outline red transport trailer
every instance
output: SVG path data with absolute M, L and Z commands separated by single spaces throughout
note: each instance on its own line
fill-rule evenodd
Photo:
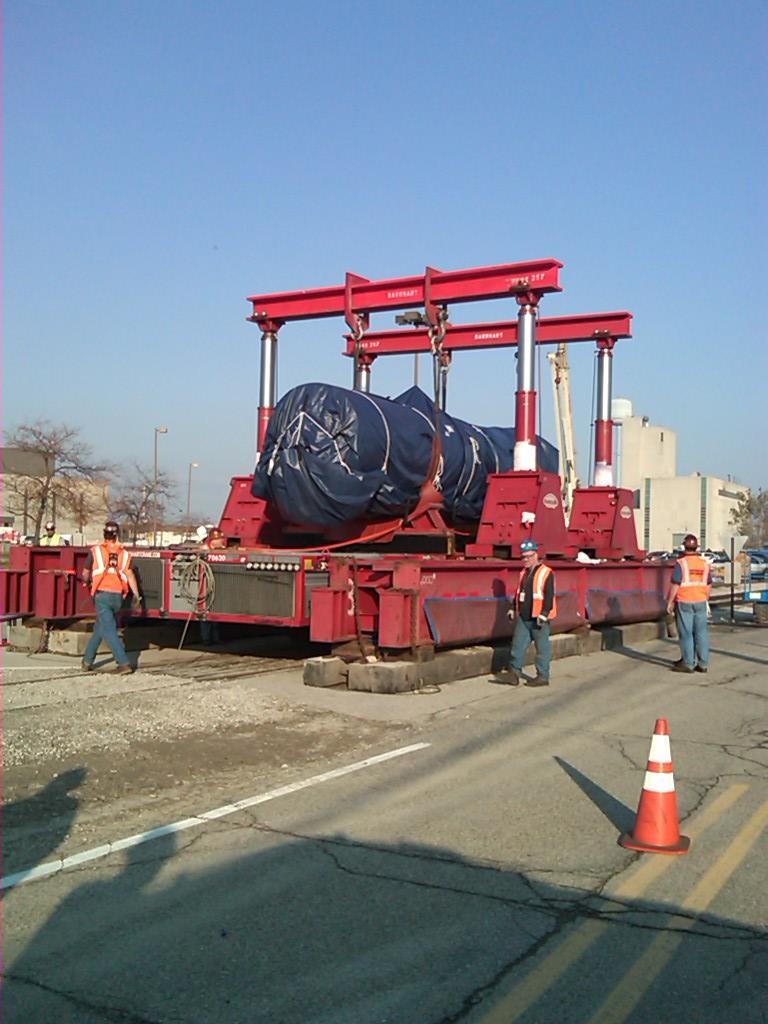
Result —
M 135 549 L 132 553 L 144 600 L 142 611 L 126 611 L 127 615 L 186 621 L 190 617 L 223 622 L 309 629 L 310 639 L 334 645 L 370 636 L 383 651 L 413 651 L 420 647 L 446 647 L 508 637 L 512 629 L 506 615 L 508 596 L 514 592 L 521 562 L 517 558 L 480 558 L 463 555 L 396 553 L 369 551 L 344 552 L 238 547 L 224 551 L 160 550 Z M 665 610 L 664 598 L 672 568 L 668 564 L 631 559 L 589 563 L 565 558 L 548 560 L 556 569 L 559 614 L 552 631 L 562 632 L 588 625 L 618 624 L 661 619 Z M 87 558 L 87 548 L 21 548 L 13 550 L 11 567 L 2 573 L 4 617 L 11 618 L 33 617 L 55 623 L 94 615 L 90 594 L 78 579 Z
M 671 566 L 643 560 L 635 536 L 632 493 L 613 484 L 611 370 L 615 342 L 631 336 L 631 313 L 621 312 L 538 318 L 538 304 L 545 293 L 559 290 L 560 261 L 550 259 L 448 272 L 428 268 L 422 276 L 373 281 L 349 273 L 344 285 L 251 297 L 252 319 L 262 330 L 259 449 L 276 400 L 277 334 L 287 321 L 343 314 L 350 327 L 345 353 L 353 360 L 355 390 L 369 393 L 374 359 L 390 353 L 433 353 L 436 404 L 444 403 L 444 384 L 452 350 L 517 346 L 516 439 L 513 470 L 489 476 L 482 516 L 476 525 L 456 530 L 445 516 L 439 491 L 427 480 L 414 511 L 400 519 L 347 523 L 324 529 L 282 521 L 274 508 L 251 493 L 252 476 L 235 477 L 219 524 L 228 542 L 222 551 L 137 549 L 132 553 L 144 600 L 142 610 L 125 613 L 153 619 L 196 619 L 308 629 L 311 639 L 333 645 L 369 638 L 382 651 L 401 652 L 471 643 L 509 636 L 511 627 L 505 612 L 520 569 L 519 544 L 534 535 L 556 570 L 559 615 L 553 630 L 561 632 L 584 626 L 658 620 L 663 616 Z M 534 346 L 589 339 L 596 343 L 595 478 L 592 487 L 578 488 L 566 523 L 559 476 L 537 470 L 535 448 L 536 396 Z M 92 599 L 79 581 L 87 548 L 12 548 L 9 568 L 0 574 L 0 612 L 5 618 L 31 616 L 53 622 L 93 615 Z M 446 304 L 507 296 L 519 306 L 517 320 L 480 324 L 452 324 Z M 386 309 L 408 309 L 416 304 L 424 309 L 397 319 L 409 325 L 399 330 L 369 331 L 369 314 Z

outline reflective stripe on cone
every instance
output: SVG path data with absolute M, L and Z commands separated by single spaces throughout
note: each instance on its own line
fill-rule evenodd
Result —
M 619 844 L 626 848 L 643 852 L 652 852 L 672 854 L 688 853 L 691 839 L 680 834 L 668 724 L 664 718 L 657 720 L 654 731 L 635 823 L 632 833 L 624 833 L 619 840 Z

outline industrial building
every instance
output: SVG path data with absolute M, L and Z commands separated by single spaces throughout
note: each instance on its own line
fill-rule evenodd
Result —
M 670 550 L 678 546 L 687 533 L 696 534 L 703 549 L 730 551 L 731 537 L 736 538 L 736 550 L 740 550 L 743 542 L 731 522 L 731 515 L 750 488 L 730 479 L 696 472 L 689 475 L 677 475 L 677 433 L 668 427 L 652 424 L 647 416 L 634 416 L 630 400 L 618 398 L 612 403 L 612 415 L 615 423 L 618 483 L 635 492 L 635 518 L 639 546 L 648 551 Z

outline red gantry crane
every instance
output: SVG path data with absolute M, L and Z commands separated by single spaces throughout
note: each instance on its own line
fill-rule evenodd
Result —
M 194 618 L 308 629 L 311 639 L 337 646 L 367 636 L 380 651 L 418 654 L 421 649 L 472 643 L 510 635 L 506 609 L 520 569 L 520 542 L 534 535 L 550 559 L 557 559 L 558 613 L 555 632 L 582 626 L 656 620 L 664 615 L 669 566 L 643 561 L 636 539 L 632 493 L 614 485 L 611 414 L 612 362 L 616 341 L 631 337 L 631 314 L 625 311 L 540 318 L 539 305 L 546 294 L 560 291 L 560 260 L 538 260 L 449 271 L 427 267 L 423 274 L 374 281 L 351 272 L 336 286 L 249 296 L 250 320 L 262 330 L 258 445 L 260 452 L 277 398 L 278 337 L 289 322 L 339 316 L 347 322 L 345 354 L 352 360 L 354 389 L 370 393 L 375 360 L 388 354 L 432 353 L 436 407 L 444 406 L 447 369 L 454 351 L 497 348 L 517 349 L 514 469 L 489 475 L 483 513 L 472 531 L 459 533 L 445 520 L 439 490 L 427 478 L 415 510 L 400 518 L 314 529 L 311 545 L 296 542 L 313 524 L 285 524 L 265 500 L 251 494 L 252 476 L 235 477 L 219 523 L 229 545 L 223 551 L 134 550 L 146 618 Z M 597 366 L 595 472 L 591 487 L 575 487 L 569 517 L 566 521 L 560 476 L 537 469 L 535 347 L 583 341 L 595 343 Z M 14 548 L 9 569 L 0 576 L 1 611 L 5 618 L 31 616 L 53 621 L 94 614 L 90 595 L 76 582 L 88 550 L 83 548 Z M 489 299 L 513 300 L 517 317 L 492 323 L 453 323 L 448 306 Z M 405 310 L 392 330 L 370 330 L 371 314 Z

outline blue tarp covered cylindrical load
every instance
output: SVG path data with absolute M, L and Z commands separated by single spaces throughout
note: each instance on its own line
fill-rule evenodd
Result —
M 435 416 L 434 403 L 416 386 L 392 400 L 327 384 L 312 383 L 292 389 L 277 403 L 269 423 L 264 448 L 254 474 L 252 493 L 271 502 L 285 522 L 318 527 L 330 526 L 361 519 L 366 520 L 404 516 L 415 508 L 431 465 Z M 442 457 L 436 482 L 444 500 L 446 516 L 456 522 L 477 520 L 481 516 L 488 474 L 513 469 L 515 428 L 479 427 L 441 413 L 442 435 Z M 541 438 L 537 439 L 538 468 L 557 473 L 558 450 Z

